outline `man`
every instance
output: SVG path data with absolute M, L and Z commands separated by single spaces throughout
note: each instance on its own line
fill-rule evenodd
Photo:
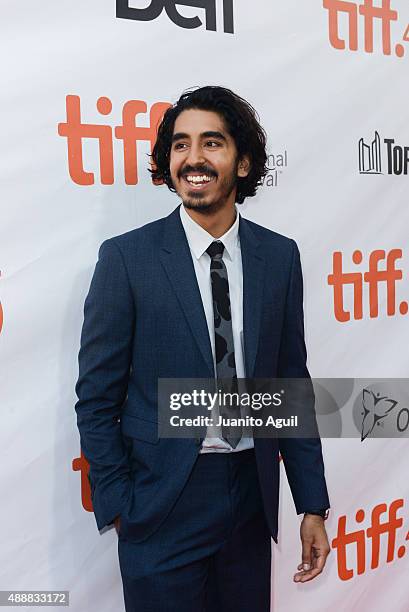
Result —
M 154 164 L 153 179 L 176 191 L 183 203 L 167 217 L 103 242 L 85 306 L 76 407 L 82 447 L 90 465 L 90 479 L 95 516 L 99 529 L 114 522 L 119 536 L 119 556 L 126 610 L 142 612 L 229 612 L 266 612 L 270 610 L 271 537 L 277 541 L 280 450 L 298 514 L 305 513 L 301 524 L 302 556 L 294 581 L 310 581 L 322 571 L 329 549 L 323 520 L 329 506 L 320 439 L 253 439 L 250 430 L 231 438 L 224 430 L 207 429 L 205 439 L 158 439 L 157 378 L 308 378 L 303 328 L 302 279 L 298 248 L 293 241 L 242 218 L 235 205 L 254 195 L 266 171 L 266 136 L 251 105 L 228 89 L 208 86 L 187 92 L 164 115 L 152 155 Z

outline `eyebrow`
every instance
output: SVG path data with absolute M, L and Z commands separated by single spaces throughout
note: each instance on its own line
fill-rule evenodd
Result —
M 221 132 L 217 131 L 207 131 L 200 134 L 201 139 L 202 138 L 216 138 L 222 140 L 226 142 L 227 140 L 226 138 Z M 182 139 L 188 139 L 190 138 L 189 134 L 181 132 L 177 132 L 179 133 L 175 133 L 172 137 L 172 143 Z

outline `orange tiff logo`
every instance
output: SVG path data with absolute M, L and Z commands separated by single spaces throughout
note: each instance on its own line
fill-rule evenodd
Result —
M 358 51 L 358 43 L 359 15 L 362 19 L 364 39 L 364 50 L 368 53 L 374 53 L 374 24 L 377 19 L 381 25 L 382 51 L 384 55 L 392 55 L 391 23 L 398 20 L 398 11 L 391 9 L 391 0 L 379 0 L 378 5 L 374 5 L 374 0 L 363 0 L 362 4 L 343 0 L 323 0 L 323 7 L 328 10 L 329 40 L 334 49 L 345 50 L 346 42 L 340 35 L 339 16 L 344 14 L 348 23 L 347 30 L 347 37 L 349 50 Z M 402 42 L 409 42 L 409 25 L 407 25 L 401 41 L 395 45 L 394 50 L 396 56 L 402 58 L 405 53 L 405 47 Z
M 397 543 L 397 531 L 403 526 L 403 519 L 397 517 L 398 510 L 404 507 L 404 499 L 396 499 L 388 507 L 386 503 L 381 503 L 375 506 L 371 512 L 370 523 L 368 527 L 355 530 L 347 530 L 346 525 L 347 519 L 346 515 L 339 517 L 337 535 L 332 541 L 332 548 L 336 550 L 338 575 L 342 581 L 350 580 L 354 575 L 354 569 L 357 575 L 363 574 L 366 570 L 366 554 L 367 542 L 370 541 L 371 556 L 370 569 L 376 569 L 380 563 L 381 535 L 386 534 L 387 545 L 386 552 L 386 563 L 390 563 L 394 560 Z M 351 545 L 355 545 L 355 556 L 356 564 L 354 568 L 347 564 L 347 547 L 349 552 Z M 356 523 L 363 523 L 366 512 L 362 509 L 358 509 L 355 515 Z M 406 552 L 406 546 L 402 543 L 397 549 L 397 558 L 402 558 Z M 405 541 L 409 540 L 409 532 L 405 536 Z M 348 553 L 348 560 L 352 559 Z
M 386 289 L 386 306 L 387 316 L 394 316 L 396 312 L 396 282 L 403 279 L 403 272 L 396 267 L 396 263 L 402 256 L 402 249 L 393 249 L 387 253 L 380 249 L 370 253 L 368 270 L 363 273 L 358 271 L 352 272 L 345 272 L 343 266 L 343 253 L 338 251 L 333 253 L 333 271 L 327 278 L 328 284 L 333 287 L 333 301 L 335 318 L 340 322 L 348 322 L 351 317 L 351 312 L 345 309 L 344 296 L 344 290 L 347 285 L 352 287 L 353 316 L 354 320 L 363 319 L 363 294 L 364 282 L 368 288 L 369 316 L 375 319 L 379 314 L 379 287 L 382 283 Z M 360 250 L 354 250 L 352 260 L 355 265 L 361 264 L 364 256 Z M 399 313 L 405 316 L 408 312 L 408 302 L 402 300 L 399 305 Z M 380 262 L 384 262 L 383 269 L 380 269 Z
M 72 463 L 72 467 L 73 471 L 79 471 L 81 475 L 81 502 L 84 509 L 89 512 L 93 512 L 93 507 L 91 493 L 91 489 L 88 475 L 90 467 L 88 462 L 81 450 L 80 456 L 73 459 Z
M 147 103 L 139 100 L 130 100 L 124 104 L 122 112 L 122 124 L 113 128 L 109 125 L 97 123 L 83 123 L 81 116 L 81 106 L 80 97 L 76 95 L 66 95 L 66 123 L 58 123 L 58 134 L 67 139 L 68 157 L 68 168 L 71 179 L 78 185 L 93 185 L 95 181 L 94 173 L 84 169 L 83 156 L 83 139 L 94 139 L 98 141 L 99 148 L 100 174 L 101 185 L 110 185 L 114 183 L 114 169 L 113 136 L 123 143 L 124 176 L 126 185 L 136 185 L 138 182 L 137 141 L 149 141 L 152 149 L 156 141 L 158 125 L 166 109 L 172 105 L 166 102 L 157 102 L 152 105 L 149 112 L 149 127 L 136 126 L 136 119 L 138 115 L 147 113 Z M 112 112 L 112 103 L 109 98 L 103 96 L 96 101 L 96 108 L 100 115 L 107 116 Z

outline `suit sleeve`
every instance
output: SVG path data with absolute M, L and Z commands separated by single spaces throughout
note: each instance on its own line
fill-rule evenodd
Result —
M 321 443 L 317 429 L 317 437 L 311 438 L 279 438 L 279 448 L 294 501 L 297 513 L 301 513 L 330 507 L 324 472 L 324 466 Z M 303 297 L 303 281 L 299 251 L 296 243 L 292 241 L 293 251 L 291 268 L 286 301 L 286 308 L 280 347 L 278 367 L 278 377 L 283 378 L 310 378 L 306 363 L 307 356 L 304 338 Z M 313 417 L 315 423 L 315 412 Z
M 95 518 L 99 529 L 111 523 L 121 512 L 128 500 L 130 491 L 130 472 L 127 454 L 123 445 L 119 420 L 122 405 L 126 399 L 132 351 L 135 315 L 133 298 L 124 262 L 119 248 L 112 239 L 101 244 L 98 260 L 84 307 L 84 318 L 79 356 L 79 377 L 76 386 L 78 401 L 75 406 L 82 450 L 90 465 L 89 475 Z

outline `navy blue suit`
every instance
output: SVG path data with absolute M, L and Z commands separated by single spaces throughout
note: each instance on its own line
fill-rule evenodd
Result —
M 200 439 L 157 439 L 157 378 L 205 378 L 214 376 L 211 347 L 204 311 L 187 240 L 177 207 L 170 215 L 103 243 L 84 309 L 85 316 L 79 358 L 80 371 L 76 389 L 79 400 L 76 405 L 82 449 L 90 464 L 90 479 L 95 516 L 99 530 L 121 515 L 121 534 L 129 541 L 141 543 L 153 536 L 166 519 L 184 487 L 198 456 Z M 243 270 L 243 307 L 245 367 L 248 378 L 308 377 L 304 339 L 302 275 L 296 242 L 240 217 L 239 231 Z M 279 483 L 279 450 L 283 458 L 297 513 L 329 507 L 321 449 L 320 439 L 254 439 L 254 449 L 265 517 L 271 535 L 277 542 Z

